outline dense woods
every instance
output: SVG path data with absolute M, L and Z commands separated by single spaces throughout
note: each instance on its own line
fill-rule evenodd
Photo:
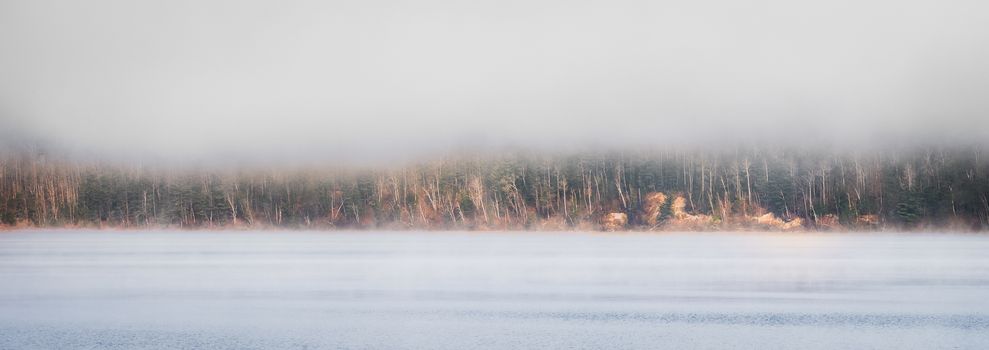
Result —
M 981 147 L 933 147 L 908 150 L 827 152 L 807 149 L 741 147 L 728 150 L 642 150 L 621 152 L 525 153 L 475 156 L 454 156 L 416 163 L 368 169 L 322 166 L 198 170 L 91 161 L 77 161 L 35 149 L 6 150 L 0 164 L 0 222 L 6 226 L 147 227 L 219 228 L 226 227 L 353 228 L 407 229 L 660 230 L 940 229 L 980 230 L 989 227 L 989 164 Z

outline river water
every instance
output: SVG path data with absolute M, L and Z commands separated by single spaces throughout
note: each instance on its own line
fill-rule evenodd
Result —
M 989 236 L 941 234 L 679 234 L 324 232 L 103 232 L 66 230 L 0 233 L 0 349 L 164 349 L 187 348 L 234 349 L 506 349 L 510 348 L 647 349 L 989 349 Z

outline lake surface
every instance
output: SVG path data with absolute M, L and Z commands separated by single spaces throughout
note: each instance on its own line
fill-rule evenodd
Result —
M 511 349 L 515 348 L 770 349 L 989 349 L 989 236 L 936 234 L 699 234 L 449 233 L 155 232 L 30 231 L 0 234 L 0 349 L 164 349 L 187 348 L 232 349 Z

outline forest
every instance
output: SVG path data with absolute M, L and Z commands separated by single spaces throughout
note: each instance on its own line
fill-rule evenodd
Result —
M 736 147 L 728 149 L 648 149 L 570 152 L 509 152 L 493 154 L 456 155 L 387 166 L 353 167 L 334 165 L 223 167 L 169 167 L 108 160 L 80 160 L 36 147 L 11 148 L 0 153 L 0 227 L 229 228 L 481 230 L 657 230 L 780 230 L 785 231 L 842 230 L 952 230 L 975 231 L 989 229 L 989 167 L 984 147 L 951 146 L 887 150 L 826 151 L 791 147 Z

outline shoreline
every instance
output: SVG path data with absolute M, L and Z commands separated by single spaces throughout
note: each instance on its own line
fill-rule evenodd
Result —
M 301 233 L 353 233 L 357 234 L 370 233 L 378 233 L 411 234 L 415 233 L 440 234 L 448 233 L 507 234 L 583 234 L 612 236 L 633 235 L 706 234 L 743 235 L 752 234 L 793 235 L 821 235 L 918 234 L 989 235 L 989 230 L 962 230 L 949 228 L 901 229 L 891 228 L 872 230 L 815 230 L 811 229 L 782 231 L 751 228 L 747 229 L 703 230 L 645 230 L 631 229 L 610 231 L 598 230 L 582 230 L 578 229 L 566 230 L 476 229 L 420 229 L 412 228 L 406 229 L 384 228 L 346 228 L 282 227 L 275 226 L 269 227 L 177 227 L 171 226 L 147 227 L 58 227 L 0 227 L 0 233 L 63 232 L 87 231 L 92 232 L 129 232 L 133 233 L 148 232 L 183 232 L 252 233 L 268 232 Z

